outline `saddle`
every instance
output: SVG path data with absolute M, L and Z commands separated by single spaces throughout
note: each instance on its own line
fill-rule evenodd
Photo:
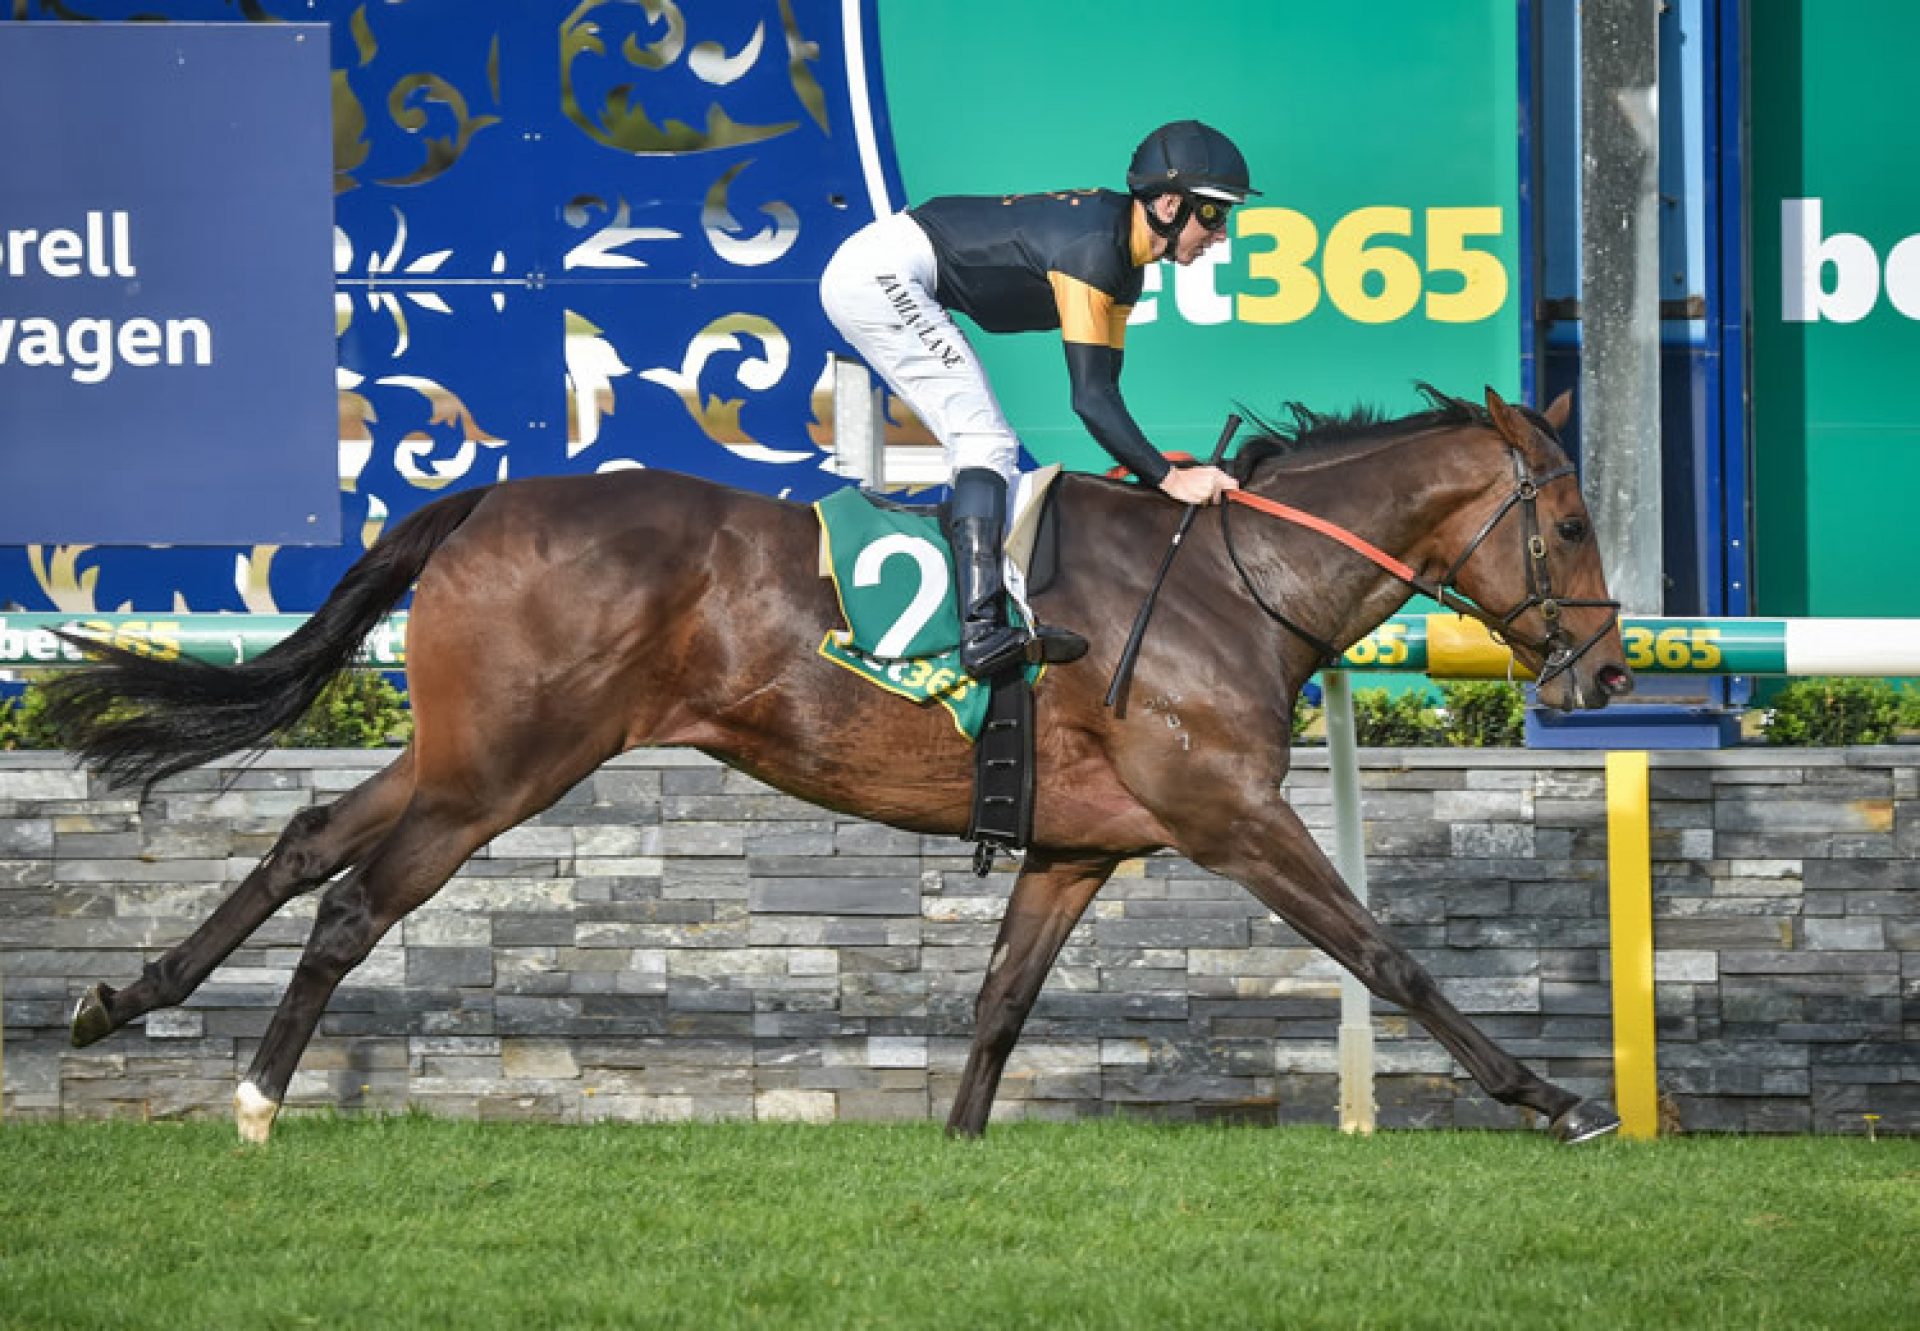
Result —
M 1056 464 L 1032 473 L 1034 494 L 1030 500 L 1023 493 L 1004 547 L 1008 558 L 1023 570 L 1028 595 L 1044 594 L 1056 579 L 1059 567 L 1059 521 L 1054 483 L 1062 469 Z M 912 516 L 935 516 L 943 536 L 951 541 L 950 500 L 942 500 L 932 505 L 909 504 L 862 487 L 855 492 L 876 510 Z
M 975 797 L 966 837 L 975 842 L 974 869 L 984 877 L 998 853 L 1024 851 L 1031 840 L 1034 790 L 1033 689 L 1044 674 L 1044 665 L 999 675 L 984 687 L 961 671 L 958 658 L 959 618 L 954 610 L 948 505 L 906 505 L 868 491 L 848 489 L 815 504 L 822 530 L 821 573 L 833 580 L 848 628 L 829 630 L 819 648 L 820 654 L 887 690 L 918 702 L 942 704 L 976 747 Z M 1052 484 L 1061 469 L 1055 466 L 1023 477 L 1005 547 L 1013 575 L 1008 581 L 1018 613 L 1030 619 L 1023 601 L 1052 585 L 1060 564 L 1060 521 Z

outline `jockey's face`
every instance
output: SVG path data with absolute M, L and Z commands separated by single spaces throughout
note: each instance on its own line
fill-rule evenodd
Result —
M 1159 242 L 1161 249 L 1158 256 L 1182 266 L 1190 265 L 1212 246 L 1224 240 L 1227 235 L 1228 215 L 1216 205 L 1210 209 L 1211 200 L 1197 199 L 1187 221 L 1174 237 Z M 1152 206 L 1162 221 L 1171 221 L 1179 210 L 1182 200 L 1176 194 L 1166 194 L 1154 199 Z M 1202 221 L 1202 213 L 1219 225 L 1210 227 Z

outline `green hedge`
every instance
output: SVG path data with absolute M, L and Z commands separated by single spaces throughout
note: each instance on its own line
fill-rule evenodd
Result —
M 1384 688 L 1354 690 L 1354 715 L 1357 744 L 1364 747 L 1520 747 L 1524 741 L 1524 695 L 1518 687 L 1500 682 L 1463 682 L 1438 685 L 1439 702 L 1425 689 L 1394 693 Z M 1324 743 L 1324 708 L 1301 703 L 1292 720 L 1295 741 L 1308 744 Z
M 19 698 L 0 698 L 0 750 L 41 749 L 56 749 L 62 747 L 45 720 L 44 695 L 30 683 Z
M 1897 742 L 1905 734 L 1920 732 L 1920 692 L 1909 684 L 1897 688 L 1886 680 L 1850 678 L 1815 678 L 1794 682 L 1781 690 L 1763 714 L 1761 729 L 1768 743 L 1787 746 L 1826 747 Z
M 1457 682 L 1438 685 L 1441 698 L 1437 706 L 1422 690 L 1393 694 L 1384 689 L 1356 690 L 1354 697 L 1354 714 L 1357 744 L 1368 747 L 1434 747 L 1467 748 L 1520 747 L 1524 741 L 1524 695 L 1519 687 L 1500 682 Z
M 1354 705 L 1357 740 L 1364 747 L 1519 747 L 1524 741 L 1524 698 L 1519 687 L 1501 682 L 1440 683 L 1438 704 L 1427 691 L 1355 690 Z M 1769 744 L 1808 747 L 1892 743 L 1920 733 L 1920 689 L 1869 679 L 1819 678 L 1793 682 L 1780 691 L 1761 715 L 1760 733 Z M 379 672 L 350 671 L 337 678 L 304 717 L 278 740 L 281 747 L 370 748 L 403 745 L 411 737 L 412 721 L 404 693 Z M 0 750 L 61 748 L 45 720 L 43 697 L 30 682 L 19 698 L 0 698 Z M 1323 712 L 1303 702 L 1292 719 L 1295 740 L 1314 743 L 1323 737 Z
M 375 748 L 403 745 L 411 738 L 412 720 L 404 693 L 376 671 L 345 671 L 331 683 L 306 714 L 275 741 L 281 747 L 320 748 Z M 44 694 L 30 681 L 19 698 L 0 699 L 0 750 L 55 749 L 64 747 L 45 719 Z

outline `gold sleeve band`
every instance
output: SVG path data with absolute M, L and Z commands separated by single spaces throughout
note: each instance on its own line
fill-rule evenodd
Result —
M 1076 278 L 1055 271 L 1048 274 L 1059 312 L 1063 341 L 1122 349 L 1130 306 L 1116 304 L 1111 296 Z

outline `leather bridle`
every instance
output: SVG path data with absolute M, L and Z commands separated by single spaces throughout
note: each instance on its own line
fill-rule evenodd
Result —
M 1326 663 L 1338 659 L 1339 650 L 1279 612 L 1261 593 L 1234 546 L 1228 514 L 1236 503 L 1312 530 L 1349 548 L 1424 596 L 1485 625 L 1496 642 L 1510 647 L 1516 644 L 1537 654 L 1543 663 L 1537 682 L 1543 684 L 1570 669 L 1618 623 L 1618 601 L 1556 597 L 1536 505 L 1544 487 L 1577 474 L 1570 463 L 1538 476 L 1531 473 L 1520 450 L 1509 446 L 1515 477 L 1515 488 L 1492 514 L 1438 582 L 1423 578 L 1410 566 L 1335 523 L 1245 490 L 1226 491 L 1222 514 L 1223 535 L 1230 558 L 1251 598 L 1268 616 L 1311 645 Z M 1517 509 L 1521 516 L 1527 584 L 1527 596 L 1505 613 L 1490 612 L 1456 589 L 1458 575 L 1510 513 Z M 1562 622 L 1562 611 L 1569 608 L 1606 608 L 1613 611 L 1602 626 L 1577 646 Z M 1544 635 L 1528 635 L 1516 628 L 1516 620 L 1536 608 L 1547 626 Z

